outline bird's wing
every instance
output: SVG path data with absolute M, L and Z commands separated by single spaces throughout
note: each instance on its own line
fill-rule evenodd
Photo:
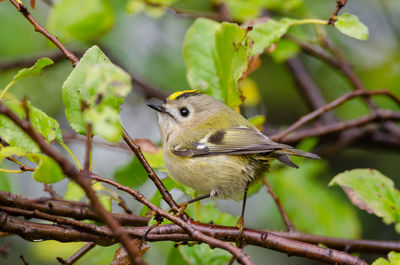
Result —
M 287 145 L 276 143 L 257 130 L 246 126 L 240 126 L 231 128 L 218 130 L 208 134 L 200 140 L 196 142 L 186 143 L 182 145 L 177 145 L 173 147 L 172 152 L 177 155 L 185 157 L 204 156 L 227 154 L 237 155 L 244 154 L 267 153 L 274 153 L 276 158 L 288 159 L 287 155 L 292 155 L 303 156 L 313 158 L 320 158 L 313 154 L 295 149 Z

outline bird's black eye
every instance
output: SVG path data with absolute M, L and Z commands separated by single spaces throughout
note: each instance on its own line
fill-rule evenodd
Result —
M 184 117 L 187 117 L 189 114 L 189 110 L 185 107 L 181 108 L 180 107 L 180 111 L 179 109 L 181 115 Z

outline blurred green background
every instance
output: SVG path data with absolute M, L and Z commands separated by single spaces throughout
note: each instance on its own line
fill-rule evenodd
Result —
M 149 11 L 150 15 L 145 13 L 129 14 L 126 10 L 128 1 L 107 1 L 94 21 L 88 21 L 88 35 L 78 37 L 84 41 L 73 41 L 74 36 L 58 36 L 73 50 L 83 51 L 96 43 L 114 63 L 122 66 L 154 86 L 168 93 L 189 88 L 182 46 L 186 30 L 192 24 L 193 19 L 179 17 L 168 12 L 158 18 L 158 10 Z M 400 152 L 393 149 L 370 147 L 366 144 L 361 148 L 347 148 L 328 156 L 323 162 L 304 162 L 301 171 L 293 171 L 278 169 L 271 175 L 271 182 L 278 194 L 293 193 L 293 199 L 302 198 L 305 205 L 302 215 L 307 215 L 306 209 L 310 208 L 310 219 L 296 215 L 296 209 L 290 210 L 298 219 L 304 218 L 304 222 L 315 221 L 313 233 L 328 234 L 342 236 L 349 234 L 370 239 L 399 239 L 393 227 L 384 225 L 379 218 L 368 214 L 352 205 L 338 187 L 326 187 L 331 178 L 344 170 L 356 168 L 375 168 L 393 179 L 398 188 L 400 184 Z M 368 41 L 358 41 L 345 36 L 332 28 L 327 29 L 328 35 L 352 63 L 357 74 L 368 89 L 388 89 L 400 97 L 400 2 L 396 0 L 352 0 L 345 6 L 345 12 L 356 14 L 371 32 Z M 248 110 L 249 115 L 261 114 L 266 116 L 266 127 L 282 128 L 290 124 L 309 111 L 296 88 L 293 78 L 285 63 L 278 63 L 268 55 L 262 55 L 262 66 L 249 76 L 255 81 L 261 97 L 261 104 L 256 108 Z M 57 49 L 41 35 L 34 31 L 32 25 L 27 22 L 8 1 L 1 1 L 0 6 L 0 66 L 22 59 L 39 58 Z M 72 131 L 65 117 L 61 96 L 61 85 L 72 69 L 71 62 L 63 60 L 45 69 L 41 76 L 35 76 L 20 81 L 12 89 L 12 93 L 22 98 L 26 96 L 34 105 L 59 121 L 64 132 Z M 0 257 L 0 264 L 22 264 L 18 257 L 21 253 L 30 264 L 55 264 L 57 255 L 66 258 L 83 244 L 78 243 L 64 244 L 53 242 L 27 242 L 16 236 L 0 238 L 0 246 L 6 242 L 11 242 L 9 257 Z M 146 101 L 135 86 L 122 108 L 121 122 L 133 137 L 149 138 L 156 142 L 160 141 L 155 114 L 145 106 Z M 338 71 L 308 55 L 299 54 L 315 83 L 319 86 L 327 102 L 351 90 L 350 84 Z M 276 230 L 285 230 L 275 205 L 265 190 L 261 190 L 248 199 L 246 226 Z M 116 169 L 127 163 L 132 155 L 128 152 L 95 146 L 94 155 L 94 171 L 105 177 L 111 177 Z M 255 247 L 245 247 L 256 264 L 272 263 L 281 264 L 310 264 L 310 261 Z M 303 8 L 299 11 L 287 12 L 288 17 L 301 17 L 305 15 L 314 18 L 327 19 L 335 7 L 335 0 L 304 0 Z M 33 181 L 29 173 L 8 176 L 12 192 L 34 197 L 45 196 L 41 185 Z M 98 247 L 75 264 L 109 264 L 117 245 L 107 248 Z M 150 243 L 151 248 L 144 258 L 151 264 L 165 264 L 173 243 Z M 335 110 L 336 115 L 343 119 L 355 118 L 369 112 L 361 100 L 353 100 Z M 57 21 L 48 23 L 50 8 L 44 1 L 38 0 L 32 14 L 41 24 L 51 29 L 59 26 Z M 175 3 L 179 7 L 204 12 L 213 11 L 209 1 L 182 1 Z M 240 213 L 240 203 L 231 201 L 217 201 L 219 209 L 235 215 Z M 353 219 L 348 223 L 344 222 L 343 231 L 337 231 L 337 226 L 330 226 L 328 218 L 329 214 Z M 19 69 L 0 70 L 0 88 L 4 88 Z M 70 146 L 81 160 L 83 156 L 83 146 L 78 142 L 70 142 Z M 398 109 L 392 102 L 380 98 L 375 102 L 382 108 Z M 156 189 L 152 184 L 147 183 L 139 190 L 150 197 Z M 138 213 L 141 206 L 127 197 L 129 207 Z M 67 183 L 65 180 L 55 185 L 56 190 L 62 195 Z M 90 31 L 90 23 L 102 24 L 100 32 Z M 80 15 L 72 13 L 63 19 L 71 21 L 78 20 Z M 313 31 L 311 26 L 304 26 L 302 35 Z M 373 261 L 376 256 L 362 255 L 366 260 Z M 173 191 L 173 195 L 183 200 L 182 193 Z M 295 183 L 294 187 L 281 185 L 286 183 Z M 273 10 L 272 15 L 286 16 Z M 305 176 L 295 180 L 293 174 Z M 291 208 L 290 195 L 286 203 Z M 314 201 L 326 204 L 313 205 Z M 340 203 L 330 202 L 336 198 Z M 304 187 L 300 192 L 296 187 Z

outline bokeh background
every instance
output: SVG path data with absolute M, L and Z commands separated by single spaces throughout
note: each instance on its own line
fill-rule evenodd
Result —
M 75 51 L 83 51 L 95 43 L 116 63 L 160 90 L 170 93 L 179 90 L 189 89 L 182 47 L 186 30 L 193 23 L 193 19 L 180 17 L 168 12 L 158 17 L 154 14 L 139 13 L 131 14 L 127 11 L 128 1 L 107 1 L 112 11 L 106 22 L 100 17 L 98 23 L 109 22 L 109 29 L 98 36 L 92 36 L 85 41 L 75 41 L 66 37 L 65 44 Z M 392 226 L 385 226 L 378 217 L 366 213 L 351 205 L 339 187 L 327 187 L 330 179 L 344 170 L 356 168 L 375 168 L 393 179 L 398 188 L 400 184 L 400 152 L 394 149 L 371 147 L 366 143 L 361 146 L 352 146 L 331 154 L 321 162 L 304 166 L 304 171 L 279 171 L 271 181 L 278 189 L 277 193 L 296 193 L 296 187 L 283 187 L 279 177 L 302 175 L 312 175 L 312 179 L 306 181 L 313 191 L 320 190 L 324 192 L 299 192 L 293 196 L 305 196 L 304 203 L 327 202 L 321 205 L 304 206 L 303 213 L 310 207 L 321 215 L 317 220 L 325 220 L 329 211 L 351 219 L 338 236 L 348 233 L 362 238 L 399 240 Z M 344 11 L 357 15 L 371 32 L 368 41 L 354 40 L 339 33 L 333 27 L 327 29 L 328 35 L 352 63 L 357 74 L 368 89 L 388 89 L 400 97 L 400 2 L 396 0 L 350 0 Z M 267 131 L 275 131 L 290 124 L 309 111 L 300 94 L 286 63 L 278 61 L 266 54 L 261 57 L 263 65 L 250 75 L 253 88 L 260 94 L 257 106 L 250 107 L 246 112 L 247 116 L 265 115 Z M 1 1 L 0 6 L 0 88 L 4 88 L 18 70 L 18 66 L 4 71 L 4 66 L 16 61 L 41 57 L 58 50 L 41 35 L 35 32 L 31 24 L 7 1 Z M 65 133 L 72 132 L 65 117 L 61 94 L 61 85 L 73 68 L 68 60 L 60 60 L 53 66 L 46 68 L 41 76 L 35 76 L 20 81 L 12 89 L 12 93 L 22 98 L 26 96 L 34 105 L 59 121 Z M 30 264 L 56 264 L 55 256 L 67 257 L 80 247 L 80 243 L 63 244 L 51 241 L 45 242 L 27 242 L 16 236 L 0 238 L 0 246 L 7 242 L 12 243 L 8 258 L 0 256 L 0 265 L 22 264 L 18 257 L 21 253 Z M 155 114 L 144 105 L 150 101 L 143 97 L 139 87 L 134 87 L 122 108 L 121 121 L 132 137 L 149 138 L 156 143 L 160 140 Z M 311 56 L 300 53 L 299 57 L 328 102 L 351 90 L 349 82 L 336 70 Z M 285 230 L 275 205 L 266 191 L 262 189 L 248 199 L 246 226 L 276 230 Z M 131 159 L 131 152 L 98 146 L 94 150 L 94 171 L 103 176 L 112 177 L 115 171 Z M 274 263 L 279 264 L 311 264 L 306 260 L 255 247 L 245 247 L 256 264 Z M 30 173 L 7 176 L 12 192 L 33 197 L 45 196 L 42 186 L 32 180 Z M 304 10 L 287 15 L 293 17 L 308 16 L 314 18 L 327 19 L 337 4 L 332 0 L 304 0 Z M 144 258 L 151 264 L 166 264 L 169 251 L 174 243 L 150 243 L 151 248 Z M 354 118 L 369 113 L 362 100 L 353 100 L 335 110 L 335 114 L 342 119 Z M 97 247 L 76 264 L 109 264 L 116 246 L 105 248 Z M 37 0 L 32 15 L 44 26 L 48 25 L 51 8 L 45 1 Z M 180 7 L 201 12 L 213 11 L 211 1 L 183 1 L 175 3 Z M 241 203 L 230 201 L 217 201 L 218 209 L 239 216 Z M 67 143 L 82 161 L 83 155 L 83 146 L 81 142 L 72 141 Z M 146 195 L 151 196 L 156 188 L 149 182 L 139 188 Z M 140 212 L 141 205 L 128 198 L 128 206 L 136 212 Z M 393 109 L 397 108 L 387 100 L 377 100 L 380 107 Z M 55 188 L 61 195 L 65 190 L 67 181 L 55 184 Z M 319 233 L 332 234 L 337 227 L 321 228 Z M 323 197 L 328 195 L 338 199 L 341 204 L 332 204 Z M 184 197 L 179 191 L 173 191 L 173 195 L 182 201 Z M 314 30 L 311 26 L 303 26 L 307 35 Z M 362 256 L 369 261 L 375 260 L 376 256 Z M 325 225 L 318 221 L 321 226 L 330 227 L 329 220 Z M 285 182 L 296 183 L 296 179 L 289 179 Z M 271 12 L 275 17 L 284 15 Z M 74 14 L 68 19 L 74 19 Z

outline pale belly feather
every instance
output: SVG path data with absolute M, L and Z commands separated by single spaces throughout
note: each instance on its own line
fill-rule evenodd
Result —
M 164 160 L 167 168 L 174 179 L 182 184 L 190 187 L 197 191 L 199 195 L 211 193 L 211 197 L 239 199 L 243 193 L 247 183 L 252 181 L 260 175 L 260 171 L 254 168 L 254 164 L 250 165 L 249 159 L 239 156 L 225 155 L 221 155 L 202 157 L 195 157 L 187 158 L 177 156 L 171 153 L 167 154 L 164 154 Z M 172 163 L 171 159 L 174 159 L 174 163 Z

